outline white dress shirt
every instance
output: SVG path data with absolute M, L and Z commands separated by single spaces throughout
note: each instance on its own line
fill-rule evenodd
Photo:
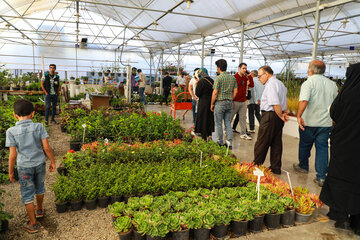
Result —
M 273 76 L 266 82 L 264 86 L 264 90 L 261 99 L 260 109 L 263 111 L 274 111 L 273 105 L 281 105 L 282 111 L 285 111 L 287 108 L 287 90 L 283 83 L 277 79 Z
M 196 79 L 194 78 L 192 78 L 189 84 L 190 85 L 192 86 L 192 90 L 195 96 L 198 97 L 195 95 L 196 89 L 195 83 L 196 85 Z M 192 99 L 194 99 L 193 96 Z

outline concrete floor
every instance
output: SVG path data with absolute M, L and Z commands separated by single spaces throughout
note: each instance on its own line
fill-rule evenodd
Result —
M 326 205 L 324 208 L 320 209 L 319 213 L 311 218 L 309 223 L 299 226 L 268 231 L 264 231 L 263 233 L 249 234 L 246 236 L 237 239 L 261 240 L 266 239 L 271 239 L 286 240 L 290 239 L 303 240 L 318 240 L 360 239 L 360 236 L 354 235 L 352 231 L 343 231 L 339 230 L 334 227 L 334 221 L 328 219 L 326 216 L 328 209 Z M 309 162 L 310 170 L 308 174 L 300 173 L 296 173 L 292 168 L 293 163 L 298 163 L 298 138 L 283 134 L 283 146 L 282 169 L 289 172 L 291 181 L 293 187 L 304 186 L 314 193 L 319 194 L 321 189 L 318 185 L 313 182 L 316 173 L 314 168 L 315 160 L 315 151 L 313 147 Z M 236 155 L 240 162 L 253 162 L 253 152 L 257 134 L 252 134 L 253 140 L 244 140 L 240 139 L 240 135 L 234 133 L 233 138 L 233 148 L 232 152 Z M 186 128 L 194 126 L 192 119 L 192 111 L 190 111 L 185 115 L 185 119 L 181 118 L 185 111 L 177 111 L 176 114 L 177 118 L 180 119 L 182 125 Z M 146 105 L 146 111 L 165 112 L 169 114 L 170 110 L 169 106 L 153 105 Z M 278 178 L 287 182 L 287 175 L 284 171 Z M 264 164 L 265 166 L 269 166 L 269 153 Z

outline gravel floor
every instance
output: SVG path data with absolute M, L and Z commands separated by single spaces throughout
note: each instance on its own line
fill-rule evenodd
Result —
M 46 214 L 44 218 L 39 220 L 41 227 L 41 231 L 34 234 L 27 233 L 22 227 L 28 219 L 25 208 L 21 202 L 20 188 L 18 182 L 6 184 L 0 187 L 6 191 L 1 200 L 5 205 L 4 209 L 14 215 L 14 218 L 9 221 L 9 230 L 4 234 L 0 234 L 0 239 L 19 240 L 46 239 L 74 239 L 78 240 L 83 239 L 91 240 L 106 239 L 118 239 L 118 236 L 113 227 L 111 217 L 104 209 L 97 208 L 96 210 L 89 211 L 84 208 L 80 211 L 74 212 L 69 211 L 60 215 L 56 211 L 54 201 L 55 196 L 51 190 L 51 186 L 56 178 L 56 173 L 47 172 L 46 179 L 46 191 L 44 203 Z M 50 125 L 49 136 L 50 134 L 49 142 L 55 153 L 57 167 L 61 162 L 62 157 L 69 149 L 69 142 L 70 138 L 64 133 L 60 132 L 60 125 Z M 60 118 L 56 120 L 60 123 Z

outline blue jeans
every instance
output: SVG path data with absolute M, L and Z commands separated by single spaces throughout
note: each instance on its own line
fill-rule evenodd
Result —
M 194 127 L 196 127 L 196 122 L 197 108 L 197 101 L 193 99 L 192 100 L 192 107 L 193 115 Z
M 23 168 L 18 166 L 17 170 L 18 170 L 20 188 L 21 192 L 21 196 L 22 202 L 24 205 L 32 203 L 34 199 L 34 195 L 41 195 L 45 193 L 45 180 L 46 168 L 46 164 L 45 162 L 37 166 L 29 168 Z
M 48 122 L 49 115 L 50 109 L 50 105 L 52 105 L 52 109 L 51 120 L 55 120 L 56 108 L 58 99 L 58 95 L 53 95 L 47 94 L 49 95 L 45 95 L 45 102 L 46 106 L 45 111 L 45 121 Z
M 147 104 L 146 98 L 144 93 L 145 89 L 146 88 L 139 88 L 139 93 L 141 100 L 144 104 Z
M 299 166 L 304 169 L 309 170 L 309 158 L 311 154 L 311 150 L 314 143 L 315 143 L 316 152 L 315 163 L 315 169 L 317 173 L 316 175 L 317 179 L 325 179 L 328 169 L 328 141 L 331 127 L 305 127 L 305 130 L 303 131 L 299 128 L 300 139 L 299 146 Z
M 232 146 L 232 136 L 233 136 L 232 132 L 231 123 L 232 105 L 232 101 L 228 100 L 223 100 L 225 101 L 217 101 L 216 100 L 214 109 L 215 127 L 215 131 L 217 135 L 218 141 L 218 143 L 222 145 L 224 144 L 223 137 L 223 120 L 224 122 L 226 134 L 226 140 L 230 142 L 230 146 Z

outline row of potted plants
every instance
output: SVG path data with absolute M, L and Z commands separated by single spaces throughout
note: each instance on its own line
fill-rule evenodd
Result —
M 88 166 L 92 164 L 105 163 L 159 163 L 167 161 L 179 161 L 185 160 L 199 161 L 202 153 L 202 158 L 206 159 L 211 158 L 225 163 L 232 164 L 237 163 L 237 160 L 229 155 L 226 158 L 226 148 L 220 146 L 214 142 L 210 142 L 208 143 L 201 139 L 190 142 L 178 140 L 170 141 L 161 140 L 143 143 L 138 142 L 133 144 L 124 143 L 96 142 L 83 145 L 81 151 L 72 153 L 67 153 L 62 160 L 63 165 L 66 169 L 77 168 L 84 166 Z
M 114 221 L 114 226 L 121 239 L 128 239 L 132 231 L 138 239 L 146 235 L 152 238 L 163 238 L 171 233 L 173 239 L 189 239 L 189 231 L 194 229 L 194 239 L 210 239 L 210 232 L 217 238 L 222 238 L 226 236 L 228 228 L 231 226 L 232 232 L 237 236 L 241 236 L 246 235 L 248 229 L 253 232 L 259 232 L 263 230 L 263 224 L 265 218 L 265 225 L 270 229 L 275 229 L 279 227 L 281 222 L 286 227 L 294 225 L 294 215 L 290 211 L 294 209 L 296 203 L 293 199 L 286 197 L 281 197 L 262 187 L 260 189 L 261 199 L 258 203 L 257 198 L 256 185 L 251 182 L 243 187 L 212 189 L 204 189 L 190 190 L 186 192 L 171 192 L 165 195 L 155 197 L 148 195 L 141 197 L 130 198 L 126 204 L 123 202 L 117 202 L 110 206 L 108 210 L 112 216 Z
M 127 111 L 123 112 L 108 110 L 109 109 L 87 111 L 82 109 L 76 109 L 75 114 L 69 115 L 65 112 L 63 115 L 62 126 L 71 136 L 71 142 L 82 142 L 83 138 L 84 138 L 84 142 L 92 142 L 97 140 L 106 138 L 110 140 L 116 141 L 133 143 L 134 142 L 143 142 L 163 139 L 167 140 L 178 139 L 184 139 L 191 140 L 192 138 L 191 134 L 186 132 L 184 128 L 180 124 L 179 119 L 175 120 L 170 116 L 164 113 L 145 113 L 141 111 L 135 111 L 135 113 L 129 114 L 133 111 Z M 83 136 L 84 132 L 83 124 L 86 124 L 85 137 Z
M 263 166 L 256 166 L 252 163 L 236 163 L 233 167 L 237 171 L 246 179 L 253 182 L 257 182 L 257 177 L 253 173 L 256 167 L 260 168 L 264 172 L 264 176 L 260 180 L 261 185 L 272 192 L 278 194 L 279 196 L 290 197 L 294 199 L 298 204 L 296 208 L 296 212 L 303 215 L 308 218 L 312 214 L 314 210 L 323 206 L 323 204 L 320 200 L 318 195 L 309 192 L 307 188 L 299 186 L 292 189 L 292 192 L 289 184 L 277 178 L 272 174 L 270 169 Z
M 212 158 L 202 159 L 202 166 L 200 166 L 199 161 L 189 160 L 185 160 L 179 161 L 175 159 L 171 159 L 161 162 L 152 162 L 144 163 L 140 162 L 118 163 L 91 163 L 80 166 L 67 168 L 68 173 L 67 176 L 61 175 L 57 175 L 57 179 L 52 188 L 55 194 L 57 204 L 66 206 L 65 202 L 74 202 L 71 204 L 79 204 L 81 209 L 82 200 L 91 200 L 96 202 L 97 197 L 99 200 L 99 205 L 103 201 L 107 202 L 111 196 L 112 199 L 126 198 L 133 196 L 149 194 L 156 195 L 168 193 L 170 191 L 175 191 L 202 188 L 208 188 L 230 186 L 240 186 L 246 182 L 234 169 L 230 168 L 230 164 L 224 161 L 219 161 Z

